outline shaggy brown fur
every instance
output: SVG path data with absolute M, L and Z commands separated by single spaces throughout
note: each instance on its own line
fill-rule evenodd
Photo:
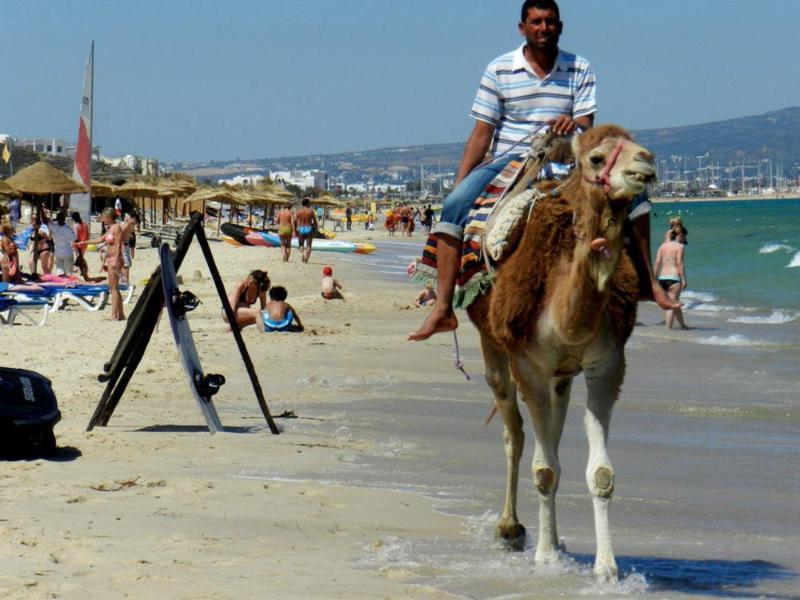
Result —
M 576 250 L 577 236 L 590 240 L 603 233 L 602 217 L 610 210 L 620 222 L 625 219 L 626 203 L 615 203 L 610 206 L 600 187 L 588 190 L 582 183 L 583 174 L 577 167 L 555 197 L 548 196 L 538 201 L 530 219 L 524 224 L 525 230 L 517 249 L 499 265 L 493 289 L 473 304 L 468 313 L 484 335 L 489 335 L 497 345 L 510 351 L 523 347 L 536 337 L 536 321 L 547 302 L 547 282 L 561 260 L 582 260 L 588 266 L 586 243 Z M 577 311 L 571 315 L 573 322 L 568 327 L 585 326 L 600 319 L 604 312 L 609 315 L 617 339 L 624 344 L 632 330 L 635 320 L 638 291 L 638 278 L 629 258 L 622 251 L 619 263 L 610 282 L 610 293 L 599 293 L 586 272 L 584 292 L 591 301 L 584 306 L 593 312 Z M 577 138 L 576 149 L 579 154 L 593 148 L 608 136 L 630 138 L 628 133 L 616 126 L 605 126 L 591 131 Z M 543 191 L 552 192 L 558 185 L 553 182 L 546 182 L 536 186 Z

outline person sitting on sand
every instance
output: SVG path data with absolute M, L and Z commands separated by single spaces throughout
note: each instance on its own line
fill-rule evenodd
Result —
M 260 312 L 266 308 L 266 293 L 270 286 L 270 280 L 266 271 L 254 270 L 236 286 L 228 297 L 228 301 L 236 316 L 236 320 L 240 328 L 256 323 L 260 317 Z M 261 306 L 258 310 L 250 308 L 257 300 Z M 222 317 L 227 324 L 228 320 L 224 311 Z
M 431 282 L 427 282 L 425 287 L 416 297 L 412 303 L 413 307 L 419 307 L 434 306 L 436 302 L 436 293 Z
M 302 332 L 304 328 L 295 309 L 285 301 L 288 295 L 286 288 L 281 286 L 274 286 L 269 291 L 269 302 L 267 302 L 265 309 L 261 311 L 261 316 L 264 332 Z
M 654 267 L 659 284 L 672 302 L 678 303 L 681 291 L 687 287 L 687 282 L 684 264 L 684 248 L 686 241 L 687 229 L 680 222 L 669 231 L 670 240 L 659 246 Z M 680 307 L 665 311 L 665 321 L 667 329 L 672 329 L 673 320 L 677 320 L 682 330 L 690 329 L 686 326 Z
M 325 300 L 339 299 L 343 299 L 343 297 L 339 290 L 341 290 L 342 286 L 337 280 L 333 278 L 333 272 L 331 266 L 325 266 L 322 271 L 323 275 L 321 282 L 321 295 Z

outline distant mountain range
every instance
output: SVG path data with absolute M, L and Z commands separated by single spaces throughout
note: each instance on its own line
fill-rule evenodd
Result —
M 795 174 L 795 164 L 800 164 L 800 107 L 791 107 L 759 115 L 685 126 L 632 131 L 638 141 L 663 160 L 676 155 L 692 157 L 708 154 L 710 159 L 722 163 L 753 163 L 764 158 L 782 162 L 786 175 Z M 406 180 L 419 177 L 420 165 L 429 173 L 456 171 L 465 143 L 453 143 L 384 148 L 358 152 L 232 161 L 216 161 L 212 163 L 177 163 L 172 168 L 211 177 L 227 176 L 234 174 L 269 170 L 296 170 L 317 169 L 325 171 L 334 177 L 342 177 L 347 181 L 361 181 L 371 179 L 375 181 Z

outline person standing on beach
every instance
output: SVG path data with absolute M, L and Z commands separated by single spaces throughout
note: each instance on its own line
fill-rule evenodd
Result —
M 282 207 L 278 213 L 275 220 L 278 227 L 278 232 L 283 259 L 283 262 L 288 262 L 291 250 L 291 242 L 295 232 L 293 221 L 294 221 L 293 215 L 291 211 L 288 207 Z
M 671 227 L 669 234 L 669 241 L 665 241 L 658 249 L 653 270 L 657 275 L 659 284 L 673 302 L 678 303 L 681 291 L 687 287 L 687 281 L 684 263 L 684 247 L 686 243 L 687 229 L 679 222 Z M 666 310 L 665 321 L 667 329 L 672 329 L 673 321 L 676 319 L 681 329 L 685 330 L 689 329 L 684 321 L 682 311 L 680 307 Z
M 87 224 L 83 222 L 79 212 L 75 211 L 71 215 L 73 223 L 73 229 L 77 242 L 82 242 L 89 239 L 89 228 Z M 85 247 L 75 244 L 76 253 L 75 264 L 79 269 L 84 280 L 88 281 L 90 278 L 88 270 L 88 265 L 85 259 Z
M 482 79 L 470 114 L 476 121 L 465 148 L 452 193 L 445 199 L 441 218 L 432 231 L 437 237 L 437 304 L 418 330 L 408 335 L 409 340 L 422 341 L 437 333 L 453 331 L 459 326 L 452 306 L 455 286 L 461 262 L 462 241 L 470 210 L 479 195 L 512 160 L 520 160 L 530 142 L 530 136 L 546 127 L 559 136 L 566 136 L 592 127 L 597 110 L 595 95 L 595 75 L 590 63 L 582 57 L 560 50 L 557 44 L 564 28 L 556 0 L 526 0 L 522 6 L 518 28 L 525 41 L 520 47 L 497 58 L 489 64 Z M 650 236 L 649 213 L 652 207 L 644 194 L 632 201 L 629 211 L 633 234 L 631 253 L 642 277 L 649 278 L 649 286 L 642 286 L 642 299 L 653 299 L 664 309 L 675 307 L 655 280 L 651 267 L 649 244 Z M 486 164 L 482 164 L 488 151 L 494 158 Z
M 297 210 L 294 221 L 294 224 L 298 239 L 298 244 L 301 252 L 302 262 L 307 263 L 311 255 L 313 235 L 318 226 L 316 216 L 314 212 L 310 207 L 310 198 L 303 198 L 301 208 Z
M 122 298 L 119 286 L 123 268 L 122 245 L 123 233 L 121 227 L 117 222 L 115 209 L 107 207 L 101 212 L 101 220 L 106 229 L 99 238 L 77 242 L 76 246 L 84 248 L 90 244 L 105 244 L 106 254 L 103 268 L 107 270 L 108 283 L 111 297 L 111 320 L 125 320 Z
M 20 220 L 20 202 L 19 198 L 14 197 L 9 202 L 9 216 L 11 225 L 15 230 Z
M 72 276 L 74 267 L 74 260 L 73 245 L 77 238 L 72 227 L 66 224 L 66 215 L 63 211 L 59 211 L 56 216 L 56 223 L 51 227 L 51 231 L 54 244 L 55 265 L 56 275 Z
M 135 251 L 136 237 L 134 230 L 140 226 L 140 218 L 138 212 L 134 212 L 126 216 L 121 226 L 123 236 L 122 245 L 123 267 L 123 277 L 124 283 L 130 283 L 130 270 L 134 256 Z
M 346 228 L 349 232 L 352 228 L 352 208 L 350 204 L 348 203 L 345 210 L 346 222 Z

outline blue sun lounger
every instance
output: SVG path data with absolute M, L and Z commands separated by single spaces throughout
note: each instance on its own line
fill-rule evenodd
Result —
M 47 298 L 39 296 L 28 296 L 20 294 L 16 294 L 12 297 L 5 295 L 0 295 L 0 325 L 9 326 L 13 325 L 18 316 L 24 317 L 34 325 L 41 326 L 45 324 L 50 310 L 50 303 Z M 41 312 L 41 317 L 35 320 L 28 312 Z

